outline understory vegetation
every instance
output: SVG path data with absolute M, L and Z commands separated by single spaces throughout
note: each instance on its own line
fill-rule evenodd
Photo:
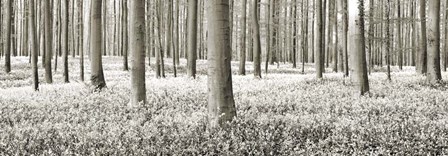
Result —
M 326 154 L 333 155 L 448 155 L 448 85 L 443 83 L 438 85 L 429 85 L 423 76 L 415 74 L 414 68 L 405 68 L 400 72 L 396 66 L 392 68 L 392 81 L 388 83 L 384 68 L 379 67 L 369 75 L 371 89 L 368 95 L 360 97 L 354 83 L 348 78 L 343 78 L 342 73 L 331 73 L 329 68 L 321 81 L 315 78 L 313 64 L 307 64 L 304 74 L 286 64 L 274 65 L 270 66 L 269 74 L 260 79 L 254 79 L 252 75 L 252 64 L 248 62 L 248 76 L 233 75 L 234 94 L 238 117 L 222 129 L 209 129 L 207 125 L 207 90 L 206 61 L 198 61 L 198 79 L 191 79 L 184 77 L 186 60 L 182 60 L 178 71 L 182 76 L 175 78 L 171 75 L 172 67 L 167 63 L 167 79 L 155 79 L 153 68 L 146 68 L 147 105 L 129 106 L 130 82 L 129 73 L 122 70 L 121 57 L 107 57 L 103 59 L 107 88 L 100 92 L 93 92 L 88 83 L 78 82 L 78 59 L 70 59 L 71 83 L 63 83 L 61 69 L 54 73 L 55 84 L 46 85 L 43 80 L 43 71 L 39 72 L 41 80 L 40 92 L 32 91 L 31 67 L 28 63 L 28 58 L 13 58 L 12 71 L 9 75 L 0 68 L 0 155 L 62 154 L 99 155 L 151 155 L 155 154 L 170 155 L 294 155 Z M 231 62 L 235 75 L 238 67 L 237 62 Z M 448 74 L 443 72 L 443 79 L 447 80 Z

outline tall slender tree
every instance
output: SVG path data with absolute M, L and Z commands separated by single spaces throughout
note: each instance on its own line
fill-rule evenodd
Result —
M 163 77 L 161 78 L 165 78 L 164 63 L 164 56 L 163 58 L 164 49 L 162 43 L 162 28 L 163 26 L 162 21 L 163 21 L 162 17 L 163 17 L 162 13 L 163 5 L 160 0 L 158 0 L 157 3 L 157 8 L 158 8 L 156 17 L 157 25 L 158 47 L 159 50 L 156 53 L 156 77 L 158 78 Z
M 369 0 L 369 13 L 368 17 L 369 23 L 368 37 L 367 41 L 368 47 L 368 62 L 367 60 L 368 66 L 368 70 L 369 74 L 370 74 L 374 66 L 373 61 L 374 40 L 375 35 L 374 33 L 376 26 L 374 22 L 374 11 L 375 13 L 374 6 L 374 0 Z
M 309 41 L 308 37 L 309 19 L 309 0 L 302 0 L 302 3 L 304 2 L 307 4 L 302 4 L 302 14 L 303 23 L 304 29 L 302 29 L 302 57 L 302 74 L 306 73 L 305 72 L 305 62 L 309 62 L 307 60 L 307 56 L 309 52 L 308 39 Z
M 170 41 L 171 52 L 173 67 L 173 71 L 174 77 L 177 77 L 177 69 L 176 54 L 177 40 L 175 37 L 176 33 L 178 33 L 174 31 L 178 28 L 175 28 L 175 25 L 177 25 L 175 19 L 174 21 L 175 17 L 173 17 L 178 15 L 174 15 L 173 11 L 174 9 L 174 2 L 170 2 L 170 6 L 169 11 L 170 11 L 170 15 L 168 20 L 170 21 L 170 29 L 171 43 Z
M 269 4 L 265 5 L 267 6 L 266 11 L 266 23 L 267 21 L 266 27 L 267 25 L 266 30 L 268 31 L 266 37 L 266 49 L 265 66 L 265 74 L 269 73 L 268 72 L 269 61 L 271 48 L 271 36 L 272 26 L 271 24 L 272 20 L 271 16 L 271 12 L 273 1 L 274 0 L 268 0 Z
M 89 60 L 91 60 L 91 50 L 90 52 L 91 44 L 90 46 L 91 38 L 91 16 L 91 7 L 89 3 L 92 3 L 89 1 L 82 1 L 87 4 L 85 6 L 82 10 L 86 13 L 83 16 L 83 49 L 81 53 L 81 65 L 80 63 L 81 69 L 81 76 L 84 77 L 84 56 L 87 55 L 89 56 Z
M 257 78 L 262 78 L 261 73 L 261 49 L 260 32 L 260 28 L 258 20 L 258 0 L 253 0 L 252 4 L 252 19 L 253 39 L 253 44 L 254 64 L 254 76 Z
M 334 33 L 333 29 L 334 27 L 334 21 L 336 17 L 334 17 L 335 13 L 334 14 L 335 8 L 335 4 L 336 0 L 329 0 L 328 3 L 328 25 L 326 37 L 327 37 L 327 43 L 325 49 L 326 47 L 326 52 L 325 57 L 326 55 L 325 62 L 325 67 L 329 67 L 331 55 L 332 49 L 334 45 L 333 37 Z
M 91 3 L 91 19 L 90 26 L 91 34 L 90 41 L 91 63 L 91 78 L 90 76 L 91 83 L 97 90 L 101 90 L 102 88 L 106 87 L 106 83 L 104 77 L 103 69 L 102 64 L 102 37 L 101 33 L 102 29 L 102 21 L 101 23 L 102 15 L 101 9 L 102 7 L 102 0 L 92 0 Z
M 128 5 L 129 1 L 124 0 L 122 6 L 123 13 L 122 20 L 122 26 L 123 24 L 122 31 L 122 46 L 123 61 L 123 70 L 127 71 L 129 70 L 128 61 Z
M 169 1 L 168 3 L 167 10 L 166 23 L 165 32 L 165 36 L 166 40 L 165 43 L 166 53 L 167 57 L 171 57 L 173 61 L 173 70 L 175 78 L 176 76 L 176 65 L 174 57 L 173 44 L 173 5 L 173 1 Z
M 58 57 L 60 56 L 62 49 L 62 40 L 61 42 L 62 36 L 62 16 L 61 18 L 62 14 L 62 1 L 57 1 L 59 2 L 55 3 L 57 9 L 56 11 L 55 18 L 57 21 L 56 27 L 57 31 L 56 35 L 57 39 L 56 49 L 54 57 L 55 57 L 55 61 L 54 70 L 56 72 L 58 68 Z
M 391 81 L 390 64 L 390 58 L 391 40 L 390 23 L 390 11 L 391 7 L 390 2 L 391 4 L 390 0 L 387 0 L 386 7 L 385 6 L 386 12 L 386 43 L 385 41 L 386 45 L 386 55 L 387 73 L 386 72 L 388 81 Z
M 446 11 L 445 16 L 445 49 L 443 53 L 443 57 L 442 58 L 443 62 L 442 67 L 444 72 L 445 71 L 446 73 L 448 66 L 447 67 L 448 63 L 448 0 L 445 7 Z
M 84 13 L 83 0 L 80 0 L 79 15 L 80 20 L 79 27 L 79 33 L 80 33 L 78 37 L 79 39 L 78 46 L 78 50 L 80 54 L 80 80 L 83 81 L 84 81 L 85 77 L 84 74 L 84 54 L 85 52 L 84 47 L 87 46 L 84 41 L 84 40 L 88 40 L 84 38 Z
M 107 4 L 107 0 L 105 0 L 104 2 L 103 0 L 102 11 L 102 27 L 103 25 L 102 32 L 102 48 L 102 52 L 105 57 L 108 53 L 107 38 L 108 34 L 107 19 Z M 127 20 L 129 20 L 128 17 Z
M 349 66 L 348 62 L 349 58 L 348 53 L 348 1 L 346 0 L 341 0 L 342 5 L 343 9 L 342 18 L 342 42 L 341 40 L 343 55 L 344 53 L 344 77 L 348 77 L 349 75 Z
M 146 98 L 145 75 L 145 51 L 144 46 L 145 40 L 144 36 L 145 32 L 145 0 L 131 0 L 130 3 L 130 51 L 132 56 L 131 63 L 132 61 L 131 72 L 131 104 L 135 106 L 140 102 L 146 103 Z
M 417 67 L 419 67 L 417 72 L 420 74 L 426 74 L 427 72 L 427 50 L 428 50 L 427 46 L 426 21 L 426 0 L 420 0 L 420 10 L 421 28 L 421 41 L 420 45 L 421 49 L 419 56 L 419 62 L 418 60 L 419 66 Z
M 45 0 L 44 3 L 44 9 L 45 7 L 44 13 L 45 19 L 44 17 L 45 26 L 44 24 L 45 44 L 45 50 L 46 50 L 45 54 L 47 59 L 45 59 L 45 76 L 46 82 L 50 84 L 53 82 L 52 75 L 51 65 L 52 51 L 52 36 L 53 34 L 51 29 L 52 25 L 51 22 L 52 18 L 51 13 L 50 0 Z
M 179 36 L 179 27 L 181 19 L 179 18 L 181 17 L 179 13 L 180 5 L 180 0 L 176 0 L 175 11 L 175 15 L 173 15 L 174 28 L 174 34 L 173 36 L 174 40 L 173 45 L 174 43 L 174 60 L 176 65 L 179 65 L 180 61 L 179 60 L 180 39 Z
M 63 66 L 64 70 L 63 72 L 64 78 L 64 82 L 67 83 L 69 82 L 69 78 L 68 63 L 69 44 L 69 40 L 68 36 L 69 30 L 68 31 L 69 25 L 69 0 L 65 0 L 63 1 L 64 5 L 64 21 L 62 22 L 63 26 L 62 32 L 63 34 Z
M 229 17 L 229 0 L 206 0 L 207 8 L 207 30 L 209 31 L 208 44 L 209 53 L 208 58 L 208 109 L 210 126 L 213 127 L 223 126 L 227 122 L 231 121 L 236 115 L 235 100 L 234 102 L 232 83 L 232 77 L 230 59 L 231 58 Z
M 403 68 L 403 41 L 402 34 L 403 36 L 402 23 L 401 19 L 402 17 L 401 9 L 401 5 L 400 1 L 396 1 L 397 5 L 397 14 L 398 18 L 397 23 L 397 28 L 398 34 L 397 32 L 398 38 L 398 48 L 397 46 L 398 52 L 398 66 L 401 71 Z
M 293 69 L 294 68 L 297 68 L 297 62 L 296 57 L 297 59 L 297 54 L 299 51 L 299 49 L 297 47 L 299 40 L 298 42 L 299 30 L 298 32 L 299 27 L 297 24 L 297 23 L 299 19 L 297 17 L 298 7 L 297 0 L 295 0 L 293 1 L 294 5 L 293 10 L 291 10 L 291 17 L 293 18 L 292 25 L 292 45 L 293 43 L 292 48 L 291 53 L 292 51 L 291 58 L 293 66 L 292 64 Z M 304 2 L 302 1 L 301 5 L 303 5 Z M 302 28 L 303 30 L 303 25 Z
M 327 5 L 329 1 L 327 0 L 323 0 L 322 5 L 321 3 L 322 14 L 321 19 L 322 17 L 322 31 L 320 35 L 322 35 L 322 39 L 323 41 L 321 43 L 322 50 L 320 60 L 321 58 L 320 62 L 322 65 L 320 66 L 323 73 L 325 72 L 325 63 L 326 53 L 326 49 L 325 47 L 327 46 L 326 43 L 327 36 L 325 31 L 327 27 L 326 24 L 327 19 L 326 21 L 327 13 Z
M 187 39 L 187 68 L 187 76 L 195 78 L 196 76 L 196 72 L 197 46 L 197 23 L 198 5 L 198 1 L 196 0 L 188 0 L 188 14 Z
M 11 71 L 11 45 L 12 39 L 11 41 L 12 27 L 11 23 L 12 21 L 12 13 L 13 11 L 12 0 L 6 0 L 5 7 L 6 8 L 5 13 L 6 11 L 5 18 L 5 23 L 6 21 L 5 28 L 5 44 L 4 48 L 5 58 L 5 72 L 8 73 Z
M 241 25 L 241 34 L 240 44 L 239 63 L 239 75 L 245 75 L 246 73 L 245 65 L 246 59 L 246 23 L 247 19 L 246 15 L 247 5 L 247 0 L 241 0 L 242 4 Z
M 316 32 L 315 39 L 315 61 L 316 77 L 319 78 L 323 78 L 323 63 L 320 62 L 323 61 L 322 57 L 323 57 L 322 53 L 324 52 L 324 47 L 322 46 L 322 42 L 325 42 L 324 36 L 322 34 L 324 30 L 323 29 L 323 22 L 324 18 L 322 10 L 322 0 L 316 0 L 316 12 L 315 10 L 316 17 L 315 28 Z
M 432 83 L 436 83 L 442 80 L 440 62 L 440 23 L 440 8 L 441 8 L 440 4 L 441 4 L 440 0 L 433 0 L 429 1 L 429 3 L 430 10 L 429 8 L 428 25 L 429 25 L 428 30 L 429 34 L 428 35 L 428 60 L 427 73 L 428 71 L 427 80 Z
M 271 38 L 270 41 L 269 57 L 268 57 L 270 62 L 268 63 L 272 65 L 277 61 L 276 55 L 277 53 L 276 49 L 277 41 L 277 32 L 278 28 L 277 19 L 278 12 L 277 5 L 275 0 L 271 0 L 270 3 L 270 8 L 269 13 L 270 11 L 270 16 L 269 20 L 270 28 L 269 33 L 270 33 L 269 37 Z M 266 72 L 268 68 L 268 64 L 266 67 Z
M 37 91 L 39 90 L 38 69 L 38 64 L 37 66 L 38 58 L 38 48 L 36 30 L 36 24 L 35 7 L 37 7 L 35 4 L 35 0 L 30 0 L 29 8 L 30 13 L 29 20 L 30 36 L 29 37 L 31 45 L 32 55 L 32 60 L 33 78 L 34 90 Z
M 353 10 L 357 12 L 350 12 L 349 25 L 350 43 L 350 54 L 352 55 L 352 59 L 353 63 L 351 64 L 354 71 L 354 77 L 353 77 L 358 84 L 361 95 L 363 95 L 369 91 L 369 87 L 367 67 L 366 57 L 365 38 L 364 33 L 365 35 L 364 26 L 365 26 L 364 21 L 364 0 L 349 0 L 349 10 Z M 358 6 L 355 5 L 358 4 Z

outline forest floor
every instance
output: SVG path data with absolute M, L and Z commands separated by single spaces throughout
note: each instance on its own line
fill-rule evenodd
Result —
M 0 155 L 58 154 L 105 155 L 131 155 L 164 154 L 181 155 L 216 154 L 239 155 L 249 154 L 260 155 L 311 155 L 315 154 L 346 155 L 396 154 L 401 155 L 448 155 L 448 85 L 431 85 L 426 83 L 424 77 L 417 75 L 412 67 L 406 67 L 402 72 L 393 66 L 392 82 L 388 82 L 383 69 L 378 69 L 369 76 L 371 92 L 368 96 L 359 96 L 355 85 L 339 73 L 327 72 L 322 80 L 316 80 L 312 64 L 307 64 L 305 74 L 301 74 L 299 69 L 293 69 L 290 64 L 281 64 L 279 68 L 271 65 L 268 76 L 263 73 L 263 79 L 254 79 L 252 73 L 252 64 L 248 62 L 248 76 L 236 76 L 238 62 L 232 62 L 233 84 L 238 117 L 227 129 L 207 129 L 206 61 L 198 61 L 198 79 L 185 78 L 185 60 L 180 60 L 179 77 L 174 78 L 172 73 L 171 58 L 166 60 L 166 79 L 155 79 L 153 68 L 147 68 L 146 82 L 148 105 L 128 107 L 130 88 L 130 73 L 122 70 L 122 59 L 117 57 L 104 57 L 103 62 L 107 88 L 101 92 L 92 92 L 92 88 L 87 84 L 79 81 L 79 60 L 70 58 L 70 83 L 64 84 L 62 80 L 62 68 L 53 74 L 55 83 L 50 85 L 44 83 L 44 72 L 41 67 L 39 71 L 41 84 L 39 93 L 32 90 L 31 68 L 27 58 L 12 58 L 12 71 L 9 75 L 4 72 L 4 62 L 0 60 Z M 89 80 L 89 66 L 86 60 L 86 80 Z M 443 73 L 443 79 L 448 81 L 448 73 Z M 59 59 L 59 68 L 63 62 Z

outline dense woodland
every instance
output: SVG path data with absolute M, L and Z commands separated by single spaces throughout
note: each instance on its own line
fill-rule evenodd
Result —
M 412 87 L 416 84 L 435 90 L 419 90 L 407 95 L 417 95 L 422 92 L 433 93 L 437 106 L 428 106 L 432 111 L 421 116 L 427 117 L 440 107 L 446 106 L 446 83 L 441 80 L 447 70 L 448 54 L 448 1 L 436 0 L 168 0 L 1 0 L 0 54 L 1 62 L 0 85 L 5 91 L 16 86 L 33 86 L 33 96 L 48 93 L 49 87 L 58 87 L 63 83 L 68 88 L 83 90 L 81 84 L 86 84 L 92 93 L 62 93 L 57 95 L 78 97 L 73 104 L 77 106 L 82 102 L 81 97 L 95 101 L 94 94 L 109 96 L 120 104 L 126 103 L 126 114 L 146 116 L 141 126 L 150 120 L 146 118 L 166 107 L 194 117 L 194 112 L 204 112 L 204 119 L 198 119 L 198 132 L 207 132 L 208 137 L 198 133 L 187 135 L 212 142 L 211 138 L 220 141 L 233 140 L 239 143 L 229 143 L 228 146 L 204 147 L 200 151 L 175 150 L 162 146 L 171 142 L 165 140 L 148 150 L 152 153 L 191 154 L 222 153 L 247 154 L 310 154 L 315 152 L 353 154 L 385 153 L 390 154 L 413 154 L 417 151 L 434 154 L 447 154 L 447 148 L 435 145 L 442 144 L 447 145 L 446 135 L 440 125 L 433 125 L 433 118 L 427 120 L 432 126 L 441 128 L 427 139 L 440 138 L 426 144 L 425 149 L 407 148 L 395 142 L 390 143 L 405 153 L 395 153 L 381 141 L 364 146 L 341 144 L 341 148 L 350 146 L 354 151 L 339 150 L 330 143 L 328 151 L 322 151 L 321 140 L 329 139 L 325 129 L 329 131 L 350 131 L 333 127 L 329 120 L 323 120 L 323 125 L 311 125 L 312 129 L 304 128 L 289 135 L 301 134 L 311 140 L 292 140 L 297 144 L 304 144 L 290 149 L 282 147 L 251 144 L 252 152 L 236 147 L 242 140 L 229 139 L 223 134 L 239 133 L 238 129 L 223 129 L 219 135 L 200 128 L 202 126 L 216 128 L 236 127 L 242 124 L 252 128 L 271 129 L 275 135 L 280 125 L 288 122 L 282 119 L 275 120 L 275 130 L 254 118 L 255 114 L 249 115 L 252 108 L 272 113 L 261 115 L 267 118 L 290 107 L 298 118 L 303 111 L 295 111 L 294 103 L 307 103 L 298 97 L 279 108 L 275 105 L 249 104 L 251 100 L 243 100 L 242 96 L 257 98 L 276 97 L 274 102 L 292 98 L 275 96 L 284 90 L 301 90 L 300 93 L 313 91 L 312 87 L 340 87 L 339 94 L 332 92 L 335 88 L 319 90 L 314 96 L 330 99 L 344 95 L 336 103 L 348 104 L 354 101 L 366 104 L 360 111 L 367 111 L 369 116 L 375 113 L 374 105 L 377 101 L 367 99 L 389 98 L 392 102 L 387 104 L 413 103 L 393 100 L 402 98 L 390 88 Z M 321 116 L 339 108 L 339 113 L 347 107 L 331 105 L 329 112 L 322 112 L 317 109 L 328 108 L 327 102 L 311 100 L 311 104 L 299 104 L 304 109 L 317 111 Z M 0 98 L 0 104 L 3 110 L 15 112 L 11 103 L 19 104 L 19 98 L 9 92 L 2 94 L 12 96 Z M 394 130 L 384 130 L 381 137 L 404 139 L 405 132 L 392 136 L 387 135 Z M 2 130 L 13 122 L 9 114 L 0 120 Z M 195 101 L 185 105 L 183 109 L 172 106 L 180 100 L 184 103 Z M 422 101 L 414 99 L 414 104 L 430 105 L 425 97 Z M 109 153 L 93 146 L 97 153 L 110 154 L 131 154 L 127 153 Z M 422 126 L 417 124 L 410 138 L 415 137 Z M 361 134 L 359 126 L 353 133 L 366 137 L 376 133 Z M 0 154 L 3 148 L 16 148 L 20 145 L 0 145 Z M 250 88 L 240 89 L 241 84 L 256 88 L 249 95 Z M 164 136 L 178 141 L 183 145 L 182 137 Z M 17 139 L 13 135 L 19 133 L 9 129 L 10 139 Z M 377 116 L 383 111 L 392 111 L 383 107 L 375 112 Z M 294 151 L 308 146 L 309 141 L 315 148 Z M 366 115 L 362 112 L 352 113 L 346 110 L 349 115 Z M 48 147 L 33 152 L 39 153 L 54 147 Z M 396 108 L 398 112 L 404 113 L 410 110 Z M 194 147 L 200 147 L 199 143 L 190 140 Z M 172 130 L 173 125 L 158 129 Z M 124 89 L 115 86 L 125 82 Z M 90 150 L 82 146 L 74 150 Z M 30 78 L 30 83 L 19 81 Z M 412 119 L 417 122 L 416 116 L 410 115 Z M 403 79 L 411 76 L 410 82 Z M 201 87 L 207 89 L 198 93 Z M 180 94 L 177 101 L 172 99 Z M 276 144 L 283 141 L 273 140 Z M 354 139 L 347 142 L 359 142 Z M 185 99 L 189 96 L 198 98 Z

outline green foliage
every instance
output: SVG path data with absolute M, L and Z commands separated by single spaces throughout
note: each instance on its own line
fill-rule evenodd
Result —
M 154 79 L 152 69 L 148 69 L 147 82 L 147 94 L 148 104 L 128 108 L 130 89 L 128 72 L 121 71 L 121 59 L 105 58 L 105 76 L 109 87 L 101 92 L 93 92 L 89 86 L 82 83 L 63 84 L 61 74 L 55 76 L 57 84 L 50 85 L 42 84 L 40 92 L 33 92 L 28 79 L 30 69 L 22 70 L 13 67 L 13 73 L 9 75 L 1 74 L 0 89 L 0 101 L 0 155 L 125 155 L 306 155 L 325 154 L 336 155 L 448 155 L 448 117 L 446 85 L 436 86 L 428 85 L 423 77 L 413 74 L 412 69 L 392 74 L 394 82 L 387 82 L 385 73 L 373 73 L 370 77 L 372 89 L 369 96 L 359 97 L 353 83 L 343 78 L 341 73 L 326 73 L 324 80 L 314 80 L 314 74 L 300 75 L 300 71 L 282 66 L 263 79 L 255 79 L 251 76 L 234 76 L 234 91 L 238 117 L 225 129 L 207 129 L 207 111 L 206 76 L 200 75 L 196 80 L 181 78 Z

